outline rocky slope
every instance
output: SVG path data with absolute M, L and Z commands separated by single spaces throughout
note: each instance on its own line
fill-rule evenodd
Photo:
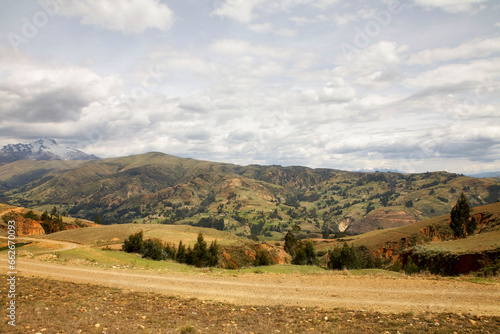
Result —
M 100 158 L 93 155 L 89 155 L 81 151 L 68 147 L 59 146 L 54 139 L 45 137 L 33 142 L 24 145 L 23 143 L 5 145 L 0 151 L 0 163 L 10 162 L 27 159 L 30 160 L 95 160 Z
M 417 222 L 410 225 L 398 228 L 371 232 L 355 237 L 352 242 L 356 245 L 367 245 L 375 254 L 405 265 L 410 259 L 420 267 L 437 274 L 455 275 L 464 274 L 494 265 L 500 258 L 500 202 L 488 205 L 477 207 L 472 210 L 470 220 L 474 219 L 477 223 L 477 228 L 474 233 L 464 238 L 456 238 L 450 226 L 450 215 L 446 215 L 427 220 Z

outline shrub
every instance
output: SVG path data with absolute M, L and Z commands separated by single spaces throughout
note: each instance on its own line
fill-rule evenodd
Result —
M 408 258 L 406 262 L 403 267 L 404 272 L 409 275 L 416 273 L 417 273 L 420 271 L 418 265 L 416 265 L 413 261 L 411 257 L 408 257 Z
M 141 248 L 141 253 L 143 258 L 149 258 L 156 261 L 161 260 L 165 260 L 166 258 L 166 252 L 165 254 L 164 249 L 163 242 L 159 239 L 154 238 L 156 239 L 147 239 L 147 240 L 143 242 L 143 244 Z
M 272 264 L 272 261 L 270 257 L 268 252 L 264 250 L 258 250 L 255 257 L 254 265 L 257 266 L 268 266 Z
M 131 235 L 124 242 L 123 247 L 122 245 L 122 250 L 129 253 L 139 253 L 141 250 L 143 243 L 143 232 L 141 229 L 141 231 Z

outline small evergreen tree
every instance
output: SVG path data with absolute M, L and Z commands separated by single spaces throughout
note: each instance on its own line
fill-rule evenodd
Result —
M 41 218 L 41 220 L 44 221 L 49 220 L 49 216 L 47 210 L 46 210 L 42 213 Z
M 295 251 L 298 241 L 295 235 L 292 231 L 288 231 L 286 235 L 285 234 L 285 239 L 284 250 L 293 257 L 295 256 Z
M 166 257 L 169 259 L 176 260 L 176 252 L 175 245 L 167 244 L 165 247 L 164 252 L 166 253 Z
M 182 239 L 179 243 L 177 251 L 175 256 L 175 260 L 180 263 L 186 263 L 186 256 L 187 254 L 185 245 L 182 243 Z
M 193 264 L 197 267 L 204 267 L 207 265 L 208 261 L 208 257 L 207 245 L 205 241 L 204 240 L 202 233 L 199 233 L 198 236 L 197 241 L 194 246 L 192 250 Z
M 308 240 L 305 245 L 304 247 L 304 251 L 306 256 L 308 266 L 309 265 L 313 265 L 317 264 L 317 258 L 316 253 L 313 242 L 310 240 Z
M 477 221 L 474 215 L 467 224 L 466 228 L 468 236 L 469 235 L 475 234 L 474 233 L 477 228 Z
M 208 261 L 207 265 L 210 267 L 215 267 L 218 265 L 219 261 L 219 248 L 215 239 L 211 244 L 208 250 Z
M 450 213 L 451 221 L 450 226 L 454 232 L 455 236 L 459 238 L 465 237 L 466 230 L 466 226 L 470 216 L 470 207 L 468 202 L 463 192 L 461 194 L 456 204 L 452 209 Z
M 186 250 L 184 262 L 185 263 L 189 265 L 193 265 L 194 264 L 194 260 L 193 251 L 191 247 L 192 246 L 188 246 Z
M 122 248 L 123 251 L 130 253 L 134 252 L 137 253 L 141 252 L 142 247 L 143 243 L 143 232 L 141 229 L 141 231 L 131 235 L 125 240 L 123 245 Z

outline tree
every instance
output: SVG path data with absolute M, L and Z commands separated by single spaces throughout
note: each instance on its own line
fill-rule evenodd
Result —
M 304 248 L 305 253 L 307 260 L 307 264 L 309 265 L 313 265 L 317 263 L 316 251 L 315 250 L 313 242 L 310 240 L 308 240 L 305 245 Z
M 125 240 L 123 245 L 122 248 L 123 251 L 130 253 L 134 252 L 137 253 L 141 252 L 142 247 L 143 243 L 143 232 L 141 229 L 141 231 L 131 235 Z
M 172 245 L 168 243 L 165 247 L 164 250 L 168 259 L 176 260 L 176 252 L 175 245 L 172 244 Z
M 58 207 L 54 206 L 51 212 L 51 218 L 54 218 L 54 216 L 57 216 L 57 208 Z
M 193 264 L 197 267 L 204 267 L 207 265 L 208 261 L 208 256 L 207 245 L 205 241 L 204 242 L 203 234 L 199 232 L 198 236 L 197 241 L 193 247 L 192 252 Z
M 153 239 L 147 239 L 147 240 L 143 242 L 143 244 L 141 248 L 141 253 L 143 258 L 149 258 L 153 260 L 164 260 L 166 259 L 166 255 L 164 251 L 164 247 L 162 241 L 159 239 L 155 238 Z
M 99 214 L 97 214 L 94 221 L 95 223 L 100 225 L 102 222 L 102 220 Z
M 474 234 L 474 233 L 477 228 L 477 221 L 475 217 L 476 216 L 471 216 L 473 217 L 469 220 L 471 221 L 467 223 L 466 230 L 468 235 L 470 235 Z
M 301 245 L 301 246 L 296 248 L 295 253 L 295 255 L 292 260 L 292 264 L 299 265 L 306 265 L 307 263 L 307 256 L 305 251 L 305 247 Z
M 296 237 L 292 231 L 288 231 L 286 235 L 285 234 L 285 239 L 284 250 L 293 257 L 295 256 L 295 251 L 298 241 Z
M 466 226 L 470 216 L 470 207 L 466 197 L 462 192 L 455 205 L 452 209 L 450 213 L 451 221 L 450 226 L 454 232 L 455 236 L 459 238 L 465 237 L 466 231 Z
M 185 245 L 182 243 L 182 239 L 179 243 L 177 251 L 175 255 L 175 260 L 180 263 L 185 263 L 186 261 L 186 249 Z
M 214 267 L 218 265 L 219 261 L 219 248 L 215 239 L 211 244 L 208 250 L 208 261 L 207 265 L 210 267 Z

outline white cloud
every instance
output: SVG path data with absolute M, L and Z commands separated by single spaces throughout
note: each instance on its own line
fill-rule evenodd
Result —
M 2 81 L 0 85 L 0 113 L 14 119 L 24 119 L 30 122 L 64 122 L 68 120 L 76 120 L 80 118 L 82 109 L 94 102 L 102 100 L 115 93 L 122 83 L 120 78 L 116 76 L 102 77 L 87 68 L 61 64 L 45 64 L 36 62 L 21 54 L 16 54 L 18 61 L 11 57 L 11 62 L 0 65 L 0 73 L 2 73 Z M 11 50 L 4 50 L 8 55 Z
M 264 2 L 264 0 L 225 0 L 223 4 L 213 11 L 212 15 L 213 14 L 226 17 L 245 23 L 249 23 L 255 17 L 253 12 L 255 7 Z
M 278 30 L 274 33 L 277 35 L 289 37 L 293 37 L 293 36 L 297 35 L 298 31 L 294 29 L 287 28 L 283 28 Z
M 408 65 L 429 64 L 434 64 L 438 62 L 462 59 L 478 58 L 483 57 L 488 57 L 494 54 L 500 53 L 500 38 L 489 38 L 485 39 L 478 39 L 464 43 L 457 47 L 453 48 L 441 48 L 429 50 L 425 50 L 413 55 L 411 55 L 407 62 Z
M 332 81 L 327 83 L 322 89 L 322 100 L 329 102 L 335 102 L 339 103 L 344 102 L 348 102 L 356 97 L 356 90 L 352 87 L 346 84 L 343 78 L 337 77 L 332 80 Z
M 337 3 L 340 0 L 278 0 L 274 1 L 254 0 L 226 0 L 211 13 L 213 14 L 226 17 L 244 23 L 249 23 L 263 13 L 266 14 L 278 12 L 289 12 L 295 7 L 301 5 L 308 5 L 323 10 L 332 5 Z
M 402 55 L 406 53 L 406 46 L 398 46 L 395 42 L 381 41 L 366 48 L 361 50 L 357 53 L 353 53 L 347 62 L 339 55 L 339 62 L 341 66 L 335 69 L 339 76 L 347 77 L 356 76 L 356 84 L 378 90 L 381 89 L 386 89 L 402 79 L 402 72 L 400 69 Z
M 486 86 L 491 86 L 493 81 L 497 84 L 500 77 L 500 58 L 483 59 L 471 62 L 467 64 L 452 64 L 444 65 L 434 69 L 420 73 L 413 77 L 405 80 L 404 84 L 410 87 L 447 87 L 456 88 L 456 85 L 464 84 L 469 85 L 472 83 L 477 86 L 477 83 L 485 82 L 491 82 Z
M 454 13 L 464 11 L 470 11 L 475 8 L 475 6 L 486 2 L 488 0 L 413 0 L 416 4 L 424 7 L 425 8 L 440 8 L 447 12 Z
M 267 33 L 273 30 L 273 25 L 270 23 L 263 23 L 261 24 L 253 24 L 249 26 L 249 29 L 256 32 L 261 33 Z
M 170 27 L 174 19 L 173 13 L 166 5 L 159 2 L 159 0 L 101 0 L 97 1 L 87 0 L 71 0 L 61 7 L 61 14 L 68 16 L 76 16 L 81 18 L 81 23 L 85 25 L 91 25 L 114 31 L 120 31 L 124 34 L 138 34 L 149 28 L 155 28 L 166 32 Z

